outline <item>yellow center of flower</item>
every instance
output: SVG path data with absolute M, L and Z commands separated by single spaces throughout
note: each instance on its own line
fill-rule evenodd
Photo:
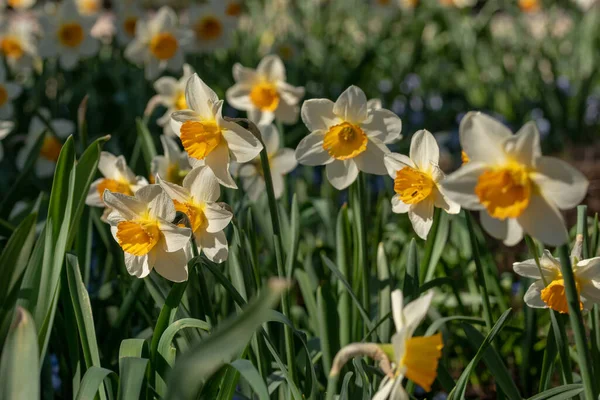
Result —
M 277 90 L 274 84 L 267 82 L 262 82 L 258 83 L 253 86 L 249 96 L 253 104 L 259 109 L 263 111 L 272 111 L 276 110 L 279 104 L 280 98 Z
M 124 180 L 120 180 L 110 179 L 106 178 L 101 181 L 98 186 L 97 189 L 100 196 L 102 199 L 103 194 L 106 189 L 114 193 L 119 193 L 131 196 L 133 195 L 133 193 L 129 184 L 129 183 Z
M 343 122 L 343 123 L 330 127 L 325 135 L 323 143 L 323 148 L 328 151 L 329 154 L 336 159 L 343 160 L 354 158 L 366 150 L 368 140 L 366 135 L 362 129 L 357 125 L 352 124 L 348 122 Z
M 535 11 L 539 9 L 539 1 L 537 0 L 519 0 L 519 6 L 522 11 L 527 12 L 531 12 Z
M 79 9 L 81 13 L 87 15 L 96 14 L 100 9 L 100 1 L 96 0 L 80 0 L 78 6 L 79 4 Z
M 5 36 L 0 42 L 0 50 L 7 58 L 20 59 L 24 54 L 24 50 L 20 42 L 17 38 L 10 36 Z
M 488 170 L 481 174 L 475 188 L 475 193 L 478 197 L 481 203 L 487 210 L 491 216 L 498 219 L 515 218 L 520 216 L 529 204 L 532 190 L 534 189 L 527 170 L 524 166 L 517 164 L 511 164 L 499 168 Z
M 184 177 L 181 173 L 181 171 L 178 164 L 176 163 L 172 163 L 168 166 L 165 179 L 170 182 L 180 185 L 181 185 L 182 182 Z
M 40 152 L 40 156 L 47 160 L 55 162 L 58 160 L 62 146 L 62 143 L 54 136 L 50 134 L 46 134 L 44 138 L 42 146 Z
M 189 156 L 198 159 L 203 159 L 220 144 L 222 137 L 221 130 L 214 121 L 187 121 L 182 124 L 180 131 L 180 138 L 185 149 Z
M 7 3 L 10 6 L 14 8 L 18 8 L 24 5 L 24 1 L 22 0 L 8 0 Z
M 546 286 L 541 292 L 541 299 L 552 309 L 561 313 L 568 313 L 569 310 L 567 300 L 564 284 L 564 280 L 561 274 L 559 274 L 556 279 Z M 576 279 L 576 286 L 578 295 L 580 291 L 580 284 Z M 583 310 L 583 304 L 580 300 L 580 309 Z
M 148 254 L 157 243 L 160 240 L 161 234 L 157 221 L 146 219 L 142 219 L 134 221 L 123 221 L 117 224 L 117 240 L 123 251 L 131 254 L 135 256 L 142 256 Z
M 3 85 L 0 84 L 0 107 L 4 105 L 8 100 L 8 93 L 6 89 Z
M 462 151 L 461 152 L 461 160 L 463 165 L 468 163 L 470 160 L 466 152 Z
M 435 184 L 429 175 L 411 167 L 405 167 L 396 172 L 396 177 L 394 181 L 394 191 L 399 194 L 403 203 L 408 204 L 415 204 L 420 202 L 427 198 L 431 193 Z
M 123 23 L 123 28 L 126 33 L 132 38 L 135 34 L 138 18 L 134 16 L 130 16 L 125 19 Z
M 197 39 L 206 41 L 209 40 L 214 40 L 220 37 L 223 31 L 223 27 L 221 21 L 217 18 L 213 16 L 205 16 L 196 23 L 194 27 L 194 31 Z
M 437 375 L 438 362 L 441 356 L 441 351 L 443 347 L 442 337 L 441 332 L 435 335 L 424 337 L 413 337 L 405 342 L 405 352 L 400 364 L 406 368 L 405 376 L 420 386 L 427 392 L 431 391 L 431 386 Z
M 241 15 L 242 10 L 242 6 L 240 2 L 232 1 L 227 5 L 225 13 L 229 16 L 236 17 L 240 15 Z
M 168 32 L 164 32 L 154 35 L 152 38 L 149 45 L 151 53 L 160 60 L 167 60 L 173 57 L 177 50 L 179 45 L 177 40 L 174 35 Z
M 185 96 L 185 94 L 183 91 L 179 91 L 176 97 L 175 103 L 175 107 L 177 110 L 181 110 L 186 109 L 188 108 Z
M 183 203 L 174 200 L 176 210 L 182 212 L 186 214 L 190 221 L 192 231 L 196 232 L 199 230 L 205 230 L 208 225 L 208 221 L 205 215 L 203 206 L 191 202 L 187 202 Z
M 72 48 L 78 47 L 82 43 L 84 39 L 84 31 L 82 27 L 79 23 L 75 22 L 69 22 L 61 25 L 58 31 L 58 36 L 60 43 L 64 46 Z

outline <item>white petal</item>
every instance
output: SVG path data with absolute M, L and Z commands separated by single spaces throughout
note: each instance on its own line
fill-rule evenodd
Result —
M 536 279 L 541 279 L 540 268 L 546 279 L 550 278 L 551 279 L 555 276 L 557 271 L 553 269 L 543 265 L 540 262 L 540 267 L 539 269 L 534 259 L 530 259 L 522 262 L 517 262 L 513 263 L 513 269 L 515 273 L 521 276 Z
M 523 231 L 516 219 L 508 219 L 502 220 L 494 218 L 485 210 L 481 210 L 480 215 L 481 223 L 485 231 L 495 238 L 502 241 L 507 246 L 513 246 L 519 243 L 523 237 Z
M 577 268 L 575 272 L 577 278 L 581 278 L 600 281 L 600 257 L 596 257 L 580 261 L 577 265 Z
M 3 86 L 6 91 L 8 96 L 8 100 L 12 100 L 20 96 L 23 90 L 23 89 L 20 85 L 10 82 L 6 82 Z
M 251 87 L 246 84 L 236 84 L 228 89 L 226 93 L 226 98 L 228 103 L 233 107 L 239 110 L 247 110 L 254 107 L 249 95 L 251 91 Z
M 438 186 L 434 189 L 434 206 L 443 209 L 446 213 L 451 214 L 458 214 L 460 211 L 460 205 L 449 198 L 442 187 Z
M 298 104 L 292 104 L 282 100 L 274 112 L 274 118 L 283 123 L 291 125 L 297 123 L 298 119 L 300 108 Z
M 392 314 L 395 326 L 397 332 L 401 331 L 404 327 L 405 323 L 403 311 L 404 308 L 403 303 L 403 295 L 401 290 L 397 289 L 392 292 L 391 296 Z
M 124 256 L 125 264 L 127 270 L 129 274 L 134 276 L 138 278 L 144 278 L 149 274 L 152 269 L 149 262 L 149 254 L 142 256 L 135 256 L 129 253 L 124 252 Z
M 400 195 L 396 194 L 392 197 L 391 201 L 392 207 L 392 211 L 399 214 L 403 213 L 407 213 L 410 209 L 411 205 L 405 203 L 400 199 Z
M 75 132 L 75 124 L 71 121 L 64 119 L 55 119 L 50 122 L 50 124 L 56 133 L 58 137 L 62 139 L 66 139 L 67 137 Z
M 117 168 L 117 163 L 118 157 L 106 151 L 102 151 L 98 165 L 98 169 L 103 176 L 107 178 L 114 179 L 119 179 L 120 172 Z
M 274 195 L 276 199 L 280 199 L 282 196 L 285 190 L 285 182 L 282 175 L 276 174 L 272 176 L 272 181 L 274 193 Z
M 524 125 L 516 134 L 505 141 L 505 151 L 517 162 L 524 165 L 532 167 L 536 165 L 536 160 L 541 157 L 540 135 L 535 122 L 531 121 Z
M 412 168 L 416 167 L 411 159 L 404 155 L 396 153 L 391 152 L 384 155 L 384 163 L 388 172 L 389 176 L 395 179 L 398 171 L 407 166 Z
M 251 82 L 257 77 L 256 70 L 242 66 L 239 62 L 233 65 L 233 76 L 236 82 Z
M 386 166 L 384 162 L 384 155 L 390 152 L 386 145 L 378 139 L 373 137 L 368 139 L 366 150 L 354 158 L 358 169 L 364 172 L 377 175 L 384 175 L 387 173 Z
M 227 145 L 231 154 L 231 160 L 243 163 L 251 161 L 260 153 L 263 147 L 259 140 L 252 133 L 236 123 L 222 120 L 219 123 L 223 129 L 222 132 L 224 139 L 227 141 Z
M 401 138 L 402 122 L 400 118 L 393 112 L 385 109 L 370 109 L 369 114 L 368 122 L 363 123 L 361 126 L 367 133 L 369 137 L 375 137 L 387 144 L 395 142 Z
M 220 263 L 224 261 L 228 258 L 228 245 L 226 237 L 223 231 L 215 233 L 204 232 L 199 239 L 198 243 L 201 247 L 203 252 L 207 257 L 210 260 L 217 263 Z
M 356 180 L 359 171 L 355 162 L 351 160 L 336 160 L 326 165 L 326 175 L 330 183 L 338 190 L 342 190 L 348 187 Z
M 471 161 L 461 167 L 456 171 L 445 178 L 441 183 L 442 188 L 452 200 L 460 204 L 463 208 L 476 210 L 485 208 L 480 204 L 478 196 L 475 193 L 475 188 L 478 182 L 479 176 L 488 168 L 484 163 Z
M 426 316 L 432 300 L 433 296 L 433 291 L 428 291 L 428 292 L 415 300 L 410 302 L 405 306 L 403 310 L 404 319 L 407 329 L 409 327 L 407 335 L 412 336 L 412 332 L 413 332 Z
M 332 126 L 341 122 L 338 117 L 334 113 L 334 104 L 331 100 L 325 99 L 312 99 L 304 101 L 304 102 L 301 108 L 301 114 L 302 120 L 309 130 L 312 132 L 319 130 L 327 131 Z
M 173 183 L 164 180 L 158 175 L 156 176 L 157 182 L 169 197 L 173 200 L 183 203 L 187 202 L 189 200 L 190 196 L 189 190 L 183 187 Z
M 173 252 L 167 252 L 160 250 L 156 250 L 156 260 L 154 266 L 156 272 L 168 280 L 174 282 L 182 282 L 188 280 L 188 269 L 187 265 L 188 259 L 183 249 L 181 250 Z
M 264 77 L 268 82 L 286 81 L 286 76 L 285 67 L 283 63 L 280 58 L 276 55 L 268 55 L 261 60 L 257 68 L 257 73 Z
M 402 385 L 402 379 L 399 377 L 397 377 L 394 385 L 389 399 L 392 400 L 409 400 L 410 398 L 408 394 Z
M 206 203 L 204 211 L 205 215 L 208 221 L 208 225 L 206 231 L 210 233 L 215 233 L 224 230 L 231 221 L 233 217 L 233 215 L 231 211 L 225 207 L 224 203 Z
M 415 164 L 419 170 L 426 172 L 430 172 L 432 168 L 432 165 L 438 165 L 439 161 L 439 147 L 433 135 L 428 130 L 420 130 L 414 134 L 411 140 L 410 152 L 409 157 Z
M 323 143 L 325 135 L 325 131 L 317 130 L 302 139 L 295 150 L 295 154 L 296 158 L 300 164 L 311 166 L 323 165 L 330 163 L 334 160 L 323 146 Z
M 491 164 L 504 162 L 506 158 L 503 145 L 506 139 L 512 136 L 511 131 L 501 123 L 487 115 L 477 112 L 468 112 L 461 121 L 459 130 L 461 146 L 472 162 L 483 162 Z
M 359 88 L 353 85 L 352 85 L 341 94 L 336 101 L 333 108 L 333 113 L 343 120 L 356 124 L 359 124 L 367 119 L 367 99 L 363 91 Z
M 264 143 L 267 150 L 267 154 L 270 156 L 274 155 L 280 147 L 280 137 L 279 139 L 280 134 L 277 128 L 274 124 L 269 124 L 267 125 L 263 125 L 259 126 L 259 130 L 261 134 L 263 143 Z
M 271 170 L 275 174 L 283 175 L 287 174 L 296 168 L 297 163 L 293 149 L 285 148 L 284 149 L 280 149 L 270 161 Z
M 160 185 L 149 185 L 142 188 L 136 192 L 136 197 L 141 199 L 144 194 L 148 194 L 148 200 L 146 200 L 148 204 L 149 216 L 152 218 L 161 218 L 171 223 L 175 218 L 176 212 L 173 201 Z
M 194 111 L 190 110 L 181 110 L 171 114 L 171 119 L 170 121 L 171 127 L 176 136 L 180 137 L 181 133 L 181 128 L 182 124 L 188 121 L 197 121 L 201 119 L 201 116 Z
M 296 87 L 289 84 L 287 82 L 279 81 L 276 85 L 279 94 L 282 101 L 287 104 L 291 106 L 297 105 L 304 96 L 305 95 L 305 91 L 304 87 Z
M 249 109 L 248 108 L 247 113 L 248 119 L 253 122 L 257 125 L 267 125 L 272 123 L 274 119 L 274 113 L 269 111 L 263 111 L 255 107 L 253 107 Z
M 107 190 L 105 190 L 103 194 L 103 201 L 108 207 L 113 209 L 120 213 L 122 217 L 128 220 L 136 219 L 140 215 L 146 211 L 146 204 L 135 198 L 118 193 L 113 193 Z
M 371 99 L 370 98 L 367 102 L 367 106 L 369 110 L 377 110 L 382 109 L 382 103 L 381 99 L 375 98 Z
M 266 188 L 264 180 L 260 175 L 256 174 L 254 175 L 242 177 L 242 181 L 244 190 L 250 200 L 255 203 L 261 196 L 266 193 Z M 251 168 L 246 168 L 247 170 Z
M 229 152 L 225 143 L 221 142 L 214 150 L 207 155 L 204 161 L 206 166 L 210 167 L 216 178 L 222 185 L 230 188 L 237 189 L 237 186 L 229 171 Z
M 433 222 L 434 204 L 433 199 L 427 198 L 413 205 L 408 211 L 408 215 L 416 234 L 421 238 L 425 240 L 431 228 Z
M 183 228 L 175 225 L 168 221 L 160 220 L 160 229 L 162 232 L 164 237 L 162 241 L 162 247 L 163 251 L 168 252 L 174 252 L 183 249 L 190 241 L 192 231 L 188 228 Z
M 589 183 L 586 177 L 576 169 L 564 161 L 551 157 L 540 157 L 537 162 L 537 171 L 530 176 L 542 192 L 544 196 L 555 204 L 561 209 L 570 209 L 575 207 L 581 203 L 587 192 Z
M 544 288 L 544 283 L 540 280 L 533 283 L 528 289 L 524 296 L 524 301 L 529 307 L 534 308 L 548 308 L 547 304 L 541 299 L 541 292 Z
M 563 217 L 559 210 L 540 195 L 535 194 L 531 196 L 530 203 L 518 220 L 524 231 L 545 244 L 553 246 L 558 246 L 563 244 L 567 241 L 568 237 Z
M 387 400 L 391 392 L 396 380 L 387 378 L 387 380 L 384 378 L 378 390 L 374 395 L 372 399 L 373 400 Z
M 187 105 L 203 119 L 213 119 L 213 105 L 219 101 L 218 97 L 214 91 L 200 79 L 198 75 L 194 74 L 188 81 L 185 93 Z
M 158 94 L 169 97 L 173 97 L 177 94 L 177 90 L 178 82 L 175 78 L 171 77 L 160 77 L 153 85 L 154 89 Z
M 66 51 L 61 54 L 59 58 L 59 62 L 61 67 L 65 70 L 69 71 L 73 70 L 76 66 L 79 60 L 79 55 L 76 53 L 72 51 Z
M 105 179 L 101 178 L 94 181 L 90 186 L 90 188 L 86 197 L 85 204 L 90 206 L 99 207 L 103 207 L 105 206 L 100 195 L 98 191 L 98 185 Z

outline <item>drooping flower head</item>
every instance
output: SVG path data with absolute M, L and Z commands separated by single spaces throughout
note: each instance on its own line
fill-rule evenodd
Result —
M 514 135 L 503 124 L 484 114 L 471 112 L 464 117 L 460 125 L 460 143 L 469 161 L 445 179 L 443 185 L 452 199 L 467 209 L 480 210 L 481 221 L 484 229 L 494 237 L 503 240 L 506 245 L 514 245 L 521 240 L 525 232 L 549 245 L 561 245 L 567 241 L 567 233 L 560 209 L 570 209 L 579 204 L 587 192 L 588 181 L 581 173 L 562 160 L 541 155 L 539 132 L 533 122 L 526 124 Z
M 181 186 L 163 180 L 158 176 L 157 181 L 173 201 L 176 210 L 185 213 L 189 219 L 198 249 L 204 253 L 211 261 L 220 263 L 226 260 L 228 256 L 228 245 L 226 237 L 223 231 L 230 222 L 233 215 L 226 204 L 217 202 L 220 195 L 220 186 L 211 170 L 206 167 L 199 167 L 192 170 L 185 178 Z
M 184 51 L 191 38 L 191 33 L 179 27 L 177 14 L 170 7 L 164 6 L 153 16 L 149 20 L 136 21 L 135 38 L 128 46 L 125 51 L 125 57 L 133 63 L 144 65 L 146 79 L 151 80 L 157 78 L 160 73 L 166 69 L 173 72 L 180 71 L 184 62 Z
M 402 124 L 400 118 L 391 111 L 384 109 L 369 108 L 365 93 L 356 86 L 351 86 L 342 93 L 335 103 L 327 99 L 312 99 L 304 102 L 301 113 L 303 121 L 311 133 L 300 142 L 296 150 L 296 158 L 300 164 L 315 166 L 326 165 L 326 174 L 329 181 L 335 188 L 342 190 L 355 181 L 359 171 L 379 175 L 383 175 L 387 173 L 383 156 L 390 152 L 386 145 L 400 139 Z
M 87 205 L 98 207 L 107 207 L 103 200 L 104 191 L 108 190 L 113 193 L 118 193 L 131 196 L 142 187 L 148 185 L 147 180 L 140 176 L 136 176 L 128 166 L 124 156 L 116 156 L 103 150 L 100 157 L 98 168 L 103 177 L 96 180 L 91 184 L 86 200 Z
M 439 146 L 431 133 L 425 130 L 420 130 L 413 135 L 410 148 L 410 157 L 395 153 L 386 153 L 384 160 L 389 174 L 394 180 L 394 188 L 395 194 L 392 200 L 392 211 L 396 213 L 407 213 L 414 229 L 419 237 L 426 239 L 433 222 L 434 207 L 440 208 L 450 214 L 457 214 L 460 210 L 460 206 L 448 198 L 443 189 L 441 183 L 445 177 L 438 165 L 439 159 Z
M 152 269 L 167 279 L 174 282 L 181 282 L 187 280 L 188 276 L 187 262 L 188 258 L 183 249 L 188 245 L 191 234 L 190 228 L 180 227 L 173 224 L 176 215 L 176 211 L 172 201 L 159 185 L 148 185 L 138 190 L 133 197 L 104 190 L 103 201 L 112 210 L 107 219 L 111 227 L 111 232 L 114 238 L 125 253 L 125 263 L 127 270 L 131 275 L 142 278 L 148 275 Z
M 238 188 L 229 171 L 230 160 L 242 163 L 250 161 L 262 150 L 262 146 L 257 138 L 247 130 L 235 123 L 224 120 L 222 114 L 223 101 L 219 100 L 215 92 L 206 85 L 195 73 L 189 80 L 186 86 L 186 103 L 189 109 L 174 112 L 171 117 L 172 128 L 176 135 L 180 138 L 184 148 L 189 156 L 192 167 L 205 165 L 212 170 L 217 179 L 222 185 L 232 188 Z
M 22 92 L 21 86 L 13 82 L 7 81 L 6 70 L 3 63 L 0 62 L 0 119 L 9 119 L 13 117 L 14 111 L 14 107 L 12 103 L 13 100 L 19 97 Z
M 561 313 L 568 313 L 568 305 L 560 261 L 553 257 L 549 250 L 545 250 L 540 260 L 540 269 L 534 259 L 513 263 L 513 269 L 519 275 L 536 280 L 525 293 L 524 300 L 529 307 L 536 308 L 550 308 Z M 600 256 L 595 258 L 580 260 L 572 258 L 572 267 L 580 302 L 580 309 L 589 310 L 593 304 L 600 304 Z
M 233 66 L 233 75 L 236 82 L 226 93 L 228 103 L 237 109 L 247 111 L 249 119 L 258 124 L 268 125 L 275 119 L 284 123 L 293 124 L 298 120 L 299 102 L 304 96 L 304 88 L 292 86 L 286 82 L 286 73 L 284 64 L 277 55 L 269 55 L 262 59 L 256 70 L 245 67 L 238 63 Z
M 151 163 L 151 175 L 150 179 L 153 184 L 158 174 L 165 181 L 177 184 L 181 184 L 184 178 L 191 169 L 186 151 L 181 151 L 178 145 L 173 137 L 162 135 L 160 139 L 163 147 L 164 155 L 159 155 L 154 158 Z
M 273 124 L 259 127 L 267 150 L 275 197 L 277 200 L 283 195 L 285 187 L 284 176 L 296 168 L 297 164 L 293 149 L 285 148 L 280 148 L 280 136 L 276 127 Z M 255 159 L 248 163 L 237 165 L 236 171 L 236 175 L 240 177 L 244 189 L 251 201 L 256 202 L 262 193 L 266 193 L 265 178 L 259 155 Z
M 211 0 L 202 4 L 194 4 L 188 9 L 189 29 L 194 33 L 193 50 L 196 52 L 211 52 L 215 50 L 229 48 L 231 45 L 231 40 L 238 23 L 237 17 L 228 14 L 229 7 L 224 0 Z
M 95 18 L 90 16 L 84 16 L 80 14 L 73 0 L 64 0 L 60 5 L 55 15 L 42 15 L 40 18 L 43 34 L 39 47 L 39 53 L 42 58 L 58 57 L 60 65 L 63 69 L 68 70 L 74 69 L 80 59 L 86 57 L 90 57 L 96 54 L 99 49 L 99 42 L 91 36 L 91 30 L 95 22 Z

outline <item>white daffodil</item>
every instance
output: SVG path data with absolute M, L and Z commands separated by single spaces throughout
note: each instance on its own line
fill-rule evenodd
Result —
M 191 169 L 186 151 L 181 151 L 175 140 L 171 137 L 162 135 L 160 138 L 164 151 L 164 155 L 159 155 L 154 158 L 151 163 L 151 175 L 150 179 L 153 184 L 157 175 L 162 177 L 162 179 L 175 184 L 181 184 L 185 176 Z
M 137 23 L 144 18 L 145 14 L 143 10 L 138 6 L 137 2 L 129 1 L 115 3 L 116 9 L 116 37 L 119 44 L 123 46 L 127 45 L 135 38 Z
M 545 250 L 540 260 L 540 269 L 534 259 L 513 263 L 514 272 L 522 276 L 537 280 L 529 288 L 524 297 L 525 304 L 533 308 L 550 308 L 561 313 L 568 313 L 568 306 L 560 262 L 547 250 Z M 593 304 L 600 304 L 600 257 L 578 261 L 577 259 L 572 259 L 572 267 L 580 302 L 581 309 L 589 310 Z
M 19 97 L 22 92 L 21 86 L 15 83 L 7 81 L 6 70 L 3 63 L 0 61 L 0 119 L 9 119 L 13 117 L 14 111 L 14 107 L 12 102 L 15 98 Z
M 40 109 L 39 114 L 45 119 L 43 120 L 37 115 L 32 118 L 24 146 L 17 154 L 16 163 L 18 168 L 22 170 L 30 156 L 37 156 L 35 167 L 37 177 L 44 178 L 51 177 L 54 173 L 55 168 L 62 146 L 62 142 L 75 131 L 75 126 L 73 122 L 65 119 L 51 119 L 50 112 L 46 109 Z M 41 134 L 45 135 L 43 141 L 39 156 L 30 154 Z M 52 133 L 46 123 L 46 122 L 51 126 Z
M 2 139 L 3 140 L 14 128 L 14 123 L 11 121 L 0 121 L 0 142 Z M 4 149 L 1 143 L 1 142 L 0 143 L 0 161 L 2 161 L 4 157 Z
M 286 82 L 286 73 L 284 64 L 277 55 L 269 55 L 262 59 L 256 70 L 247 68 L 236 62 L 233 68 L 233 75 L 236 82 L 226 93 L 227 101 L 235 108 L 246 111 L 249 119 L 258 124 L 270 124 L 275 119 L 287 124 L 294 124 L 298 118 L 299 104 L 305 93 L 304 87 L 295 87 Z
M 403 296 L 401 290 L 395 290 L 392 294 L 392 311 L 396 332 L 392 337 L 391 352 L 393 356 L 393 367 L 395 372 L 393 377 L 386 376 L 382 381 L 378 392 L 374 395 L 373 400 L 383 400 L 387 398 L 401 400 L 409 399 L 408 395 L 402 386 L 402 379 L 406 377 L 420 386 L 427 392 L 431 391 L 431 386 L 437 375 L 437 368 L 443 346 L 442 335 L 439 333 L 433 336 L 421 337 L 412 337 L 416 329 L 426 315 L 433 296 L 432 291 L 403 307 Z
M 13 9 L 18 10 L 25 10 L 29 9 L 35 5 L 36 1 L 37 0 L 6 0 L 6 4 L 12 7 Z
M 84 16 L 79 13 L 76 6 L 72 0 L 64 0 L 58 7 L 56 14 L 50 15 L 42 15 L 39 20 L 43 33 L 39 48 L 39 53 L 42 58 L 58 57 L 60 65 L 64 70 L 71 70 L 75 68 L 80 58 L 90 57 L 96 54 L 99 49 L 99 41 L 91 36 L 91 30 L 95 22 L 95 17 Z
M 191 37 L 191 33 L 179 27 L 177 14 L 168 6 L 164 6 L 152 17 L 148 20 L 141 20 L 136 23 L 136 37 L 127 47 L 125 51 L 125 57 L 133 63 L 145 65 L 145 73 L 146 79 L 151 80 L 157 78 L 160 73 L 166 69 L 173 72 L 180 71 L 184 62 L 184 50 Z
M 438 165 L 439 159 L 439 147 L 433 135 L 426 130 L 420 130 L 413 135 L 410 148 L 410 157 L 395 153 L 385 153 L 384 160 L 389 174 L 394 180 L 394 188 L 395 194 L 391 201 L 393 213 L 407 213 L 414 229 L 419 237 L 426 239 L 433 222 L 434 207 L 440 208 L 450 214 L 458 214 L 461 206 L 448 198 L 440 184 L 445 177 Z
M 205 167 L 199 167 L 194 169 L 185 177 L 181 186 L 163 180 L 157 175 L 157 181 L 174 202 L 176 210 L 185 213 L 189 219 L 198 249 L 204 253 L 210 260 L 219 263 L 225 261 L 228 256 L 228 245 L 226 237 L 223 231 L 230 222 L 233 215 L 226 204 L 217 202 L 220 195 L 220 186 L 211 170 Z
M 273 124 L 259 127 L 262 134 L 263 141 L 267 150 L 275 197 L 278 199 L 282 196 L 285 188 L 284 176 L 296 168 L 297 164 L 293 149 L 285 148 L 280 148 L 280 137 L 277 129 Z M 237 175 L 241 178 L 243 189 L 248 195 L 251 201 L 255 202 L 266 190 L 264 175 L 259 155 L 254 160 L 248 163 L 237 166 Z
M 100 157 L 98 168 L 103 177 L 96 180 L 91 184 L 86 200 L 87 205 L 98 207 L 106 207 L 103 198 L 104 191 L 108 190 L 113 193 L 119 193 L 130 196 L 133 196 L 136 191 L 142 187 L 148 185 L 147 180 L 140 176 L 136 176 L 128 166 L 124 156 L 116 156 L 103 150 Z
M 125 263 L 127 270 L 130 274 L 139 278 L 145 278 L 153 269 L 165 278 L 174 282 L 181 282 L 187 280 L 188 276 L 187 262 L 188 258 L 184 249 L 188 245 L 191 235 L 191 230 L 174 224 L 176 212 L 173 202 L 159 185 L 148 185 L 138 190 L 133 197 L 105 190 L 103 200 L 106 205 L 113 210 L 109 215 L 107 220 L 111 226 L 111 233 L 125 253 Z
M 313 166 L 326 164 L 326 174 L 328 179 L 335 188 L 342 190 L 355 181 L 359 171 L 379 175 L 387 174 L 383 156 L 390 152 L 386 145 L 400 139 L 402 124 L 400 118 L 389 110 L 368 108 L 366 96 L 362 90 L 355 86 L 350 86 L 339 97 L 335 103 L 327 99 L 312 99 L 304 102 L 301 113 L 303 122 L 312 132 L 301 141 L 296 149 L 296 157 L 300 164 Z
M 229 171 L 230 160 L 242 163 L 250 161 L 255 158 L 262 149 L 260 142 L 252 133 L 235 123 L 224 120 L 222 116 L 223 101 L 218 99 L 217 95 L 195 73 L 187 82 L 185 95 L 187 104 L 190 109 L 173 112 L 171 119 L 172 128 L 176 135 L 180 137 L 183 146 L 189 156 L 192 167 L 205 165 L 211 169 L 221 184 L 231 188 L 237 187 Z
M 96 15 L 102 10 L 103 6 L 103 0 L 75 0 L 77 8 L 80 14 L 88 16 Z
M 37 40 L 35 34 L 36 31 L 34 18 L 29 17 L 19 16 L 15 16 L 0 23 L 0 52 L 4 57 L 11 71 L 20 72 L 31 68 L 35 57 L 37 56 Z
M 514 135 L 503 124 L 484 114 L 471 112 L 464 117 L 460 125 L 460 142 L 469 161 L 445 179 L 443 185 L 451 198 L 467 209 L 480 210 L 481 222 L 485 230 L 494 237 L 503 240 L 506 245 L 514 245 L 521 241 L 524 231 L 546 244 L 556 246 L 567 242 L 567 234 L 563 217 L 559 209 L 570 209 L 579 204 L 587 192 L 588 181 L 580 172 L 563 161 L 555 158 L 542 156 L 540 145 L 540 136 L 535 124 L 531 122 L 525 125 Z
M 194 32 L 195 38 L 193 42 L 193 50 L 196 52 L 210 52 L 220 49 L 225 49 L 230 47 L 232 38 L 238 23 L 237 17 L 227 14 L 228 6 L 224 0 L 211 0 L 203 4 L 193 4 L 188 10 L 189 29 Z
M 163 105 L 167 110 L 157 121 L 158 125 L 163 127 L 163 134 L 172 136 L 175 135 L 171 127 L 171 114 L 176 111 L 184 110 L 189 108 L 186 101 L 185 92 L 186 85 L 190 78 L 194 73 L 193 69 L 189 64 L 184 64 L 183 69 L 183 76 L 178 79 L 171 77 L 160 77 L 154 84 L 154 88 L 157 94 L 150 99 L 146 113 L 149 114 L 156 105 Z

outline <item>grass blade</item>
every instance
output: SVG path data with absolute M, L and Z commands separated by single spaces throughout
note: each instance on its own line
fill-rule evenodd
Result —
M 229 365 L 237 370 L 241 375 L 248 383 L 252 388 L 252 389 L 257 395 L 260 400 L 269 400 L 269 395 L 266 384 L 252 363 L 248 360 L 243 359 L 239 359 L 230 363 Z

